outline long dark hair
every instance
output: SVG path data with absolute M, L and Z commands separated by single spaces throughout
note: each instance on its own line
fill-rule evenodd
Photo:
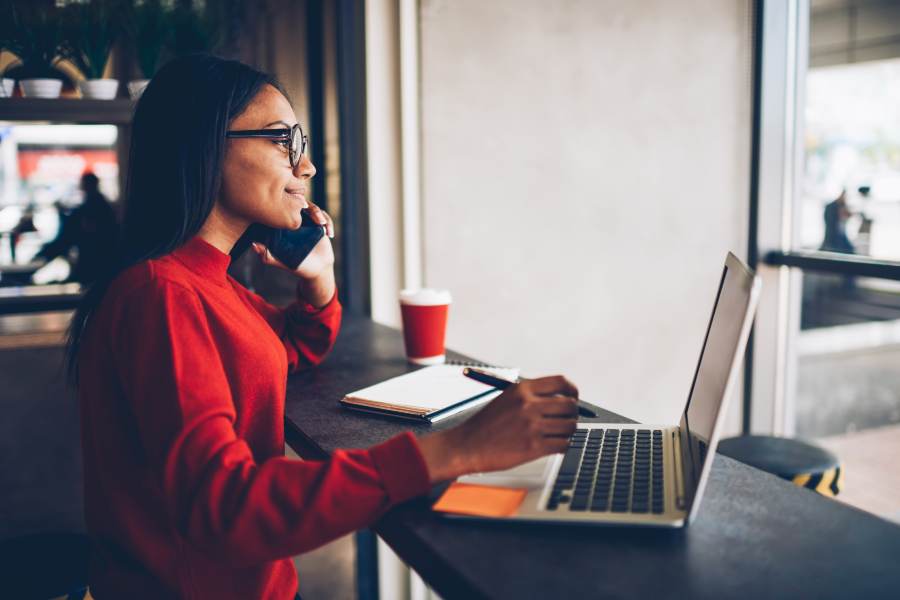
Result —
M 125 213 L 120 246 L 102 276 L 89 288 L 74 315 L 69 329 L 66 362 L 70 379 L 78 383 L 78 354 L 82 338 L 91 319 L 110 284 L 123 270 L 142 261 L 170 253 L 196 235 L 212 210 L 221 184 L 221 175 L 225 149 L 225 133 L 231 121 L 243 112 L 251 101 L 267 83 L 288 97 L 287 93 L 274 77 L 242 63 L 205 54 L 193 54 L 173 59 L 154 76 L 138 101 L 133 118 L 125 195 Z

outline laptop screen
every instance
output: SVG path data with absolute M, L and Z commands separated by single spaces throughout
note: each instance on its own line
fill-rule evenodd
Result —
M 715 302 L 686 406 L 680 424 L 682 463 L 686 496 L 684 509 L 690 510 L 696 488 L 700 481 L 717 418 L 722 408 L 728 382 L 736 354 L 743 354 L 746 338 L 741 339 L 745 319 L 753 318 L 748 312 L 754 280 L 753 275 L 733 256 L 729 255 L 720 280 Z

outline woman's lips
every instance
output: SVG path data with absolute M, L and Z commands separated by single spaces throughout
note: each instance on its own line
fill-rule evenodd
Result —
M 303 190 L 285 190 L 285 193 L 290 196 L 301 201 L 304 205 L 303 208 L 308 208 L 308 204 L 306 201 L 305 194 Z

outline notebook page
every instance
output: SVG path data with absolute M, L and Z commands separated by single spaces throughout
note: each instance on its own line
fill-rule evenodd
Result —
M 374 406 L 407 408 L 427 413 L 444 408 L 494 389 L 490 386 L 466 377 L 462 373 L 465 367 L 456 365 L 438 365 L 426 367 L 347 394 L 344 401 Z M 484 369 L 505 379 L 515 380 L 518 376 L 518 369 Z

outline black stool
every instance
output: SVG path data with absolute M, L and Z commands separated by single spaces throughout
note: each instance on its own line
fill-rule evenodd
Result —
M 823 495 L 831 497 L 839 493 L 843 483 L 843 474 L 837 457 L 829 451 L 800 440 L 767 436 L 749 435 L 721 440 L 716 451 L 720 453 L 790 481 L 799 486 L 809 488 Z
M 82 600 L 87 592 L 90 541 L 85 535 L 68 533 L 50 533 L 32 535 L 0 541 L 0 582 L 0 598 L 44 599 L 67 596 L 69 600 Z

